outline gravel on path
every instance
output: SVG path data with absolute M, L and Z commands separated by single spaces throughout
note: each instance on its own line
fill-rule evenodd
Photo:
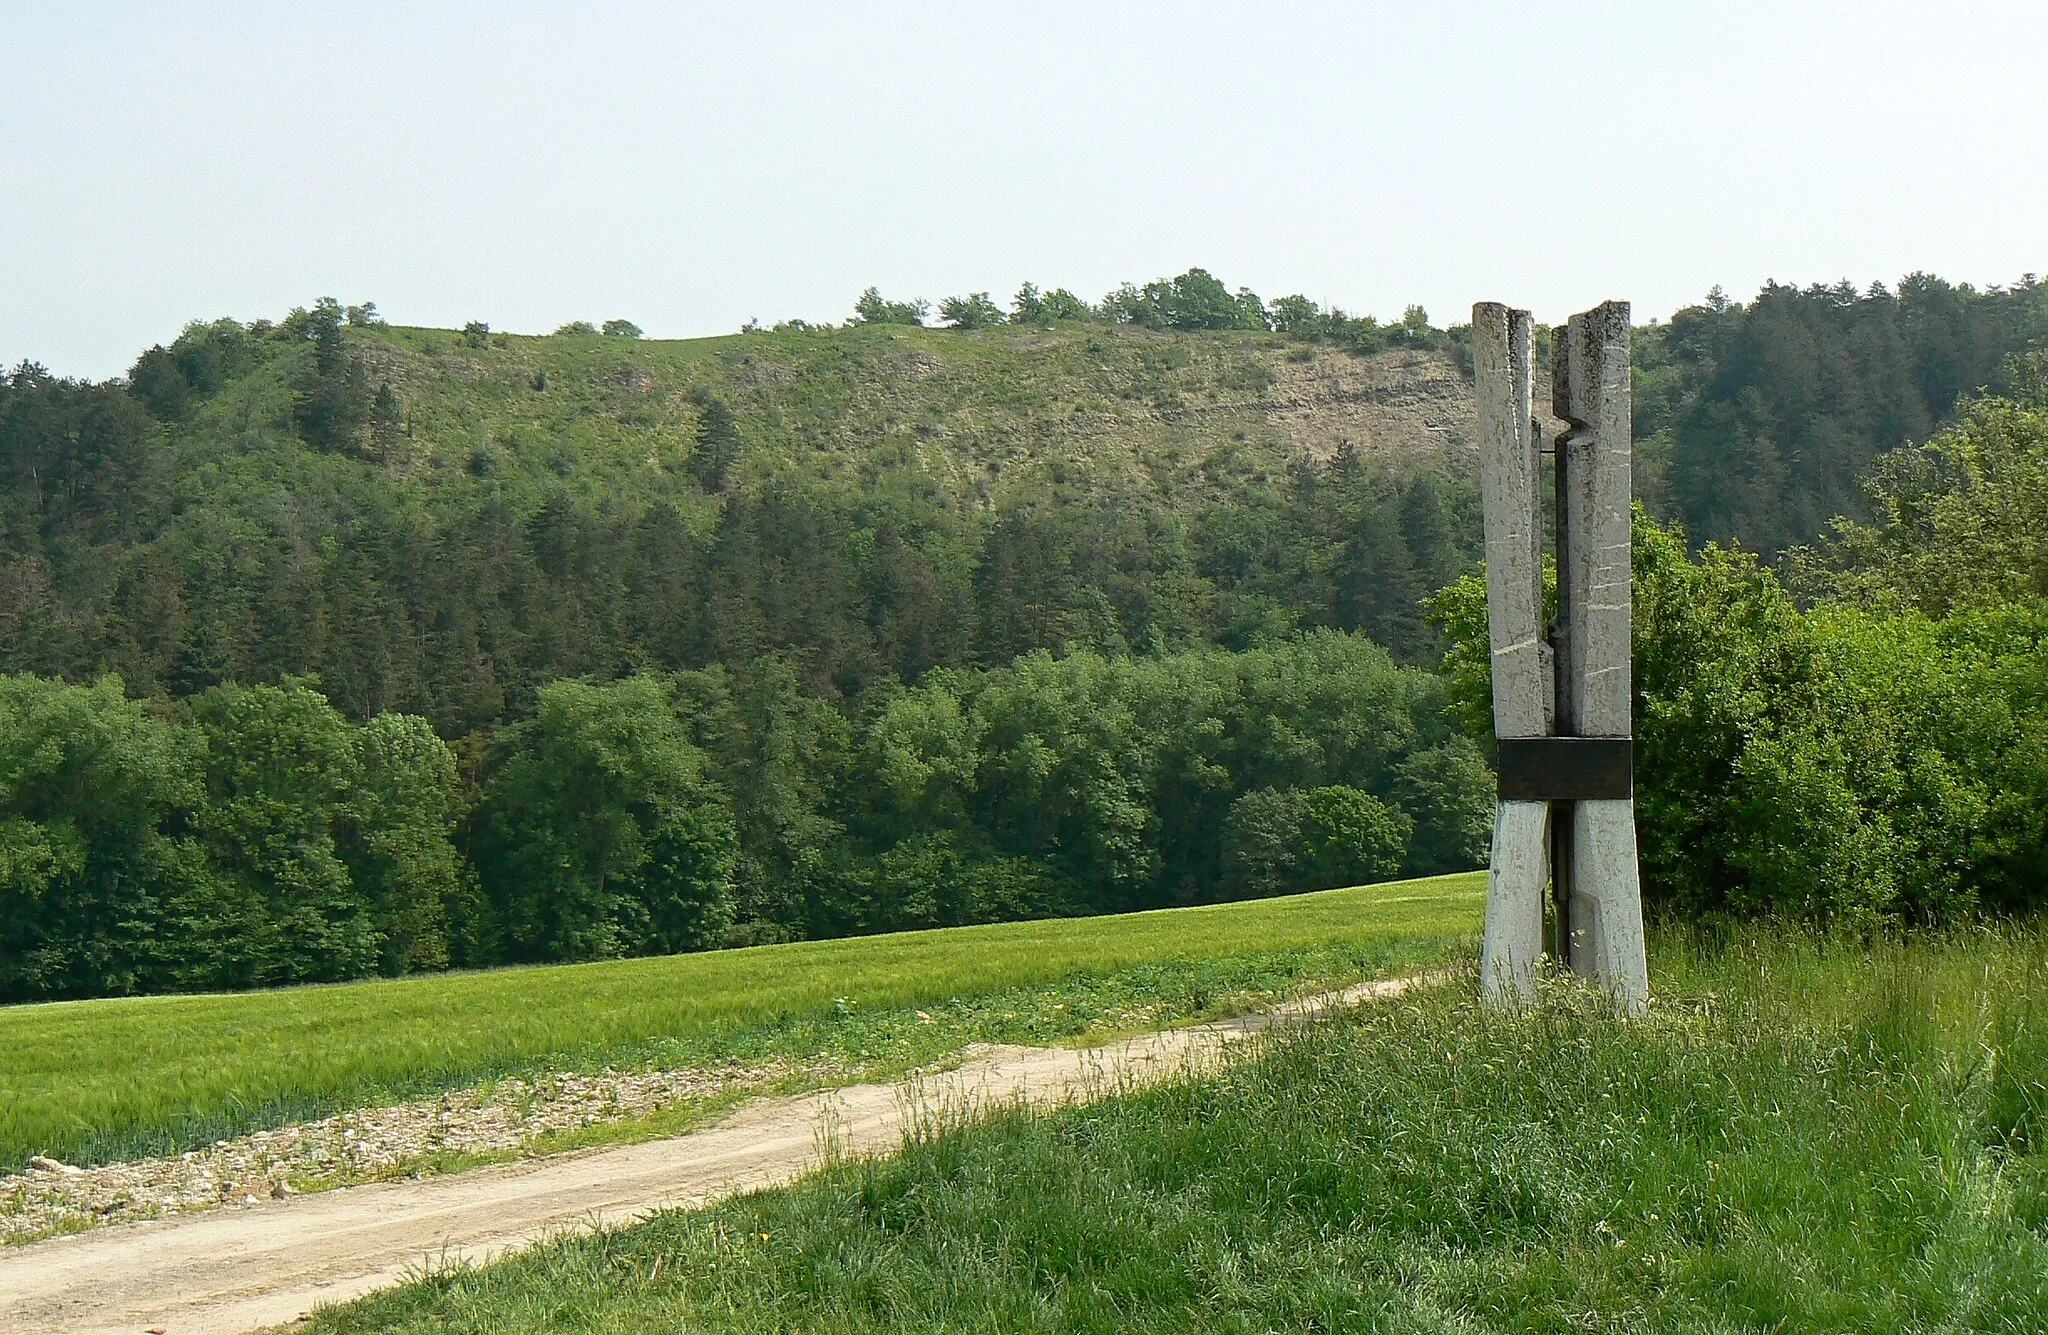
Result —
M 387 1178 L 439 1155 L 486 1155 L 520 1151 L 548 1137 L 709 1100 L 719 1095 L 766 1088 L 792 1073 L 791 1065 L 780 1060 L 753 1064 L 730 1063 L 704 1068 L 502 1078 L 428 1099 L 368 1108 L 216 1142 L 206 1149 L 81 1169 L 37 1155 L 21 1172 L 0 1175 L 0 1244 L 107 1225 L 280 1199 L 307 1189 Z

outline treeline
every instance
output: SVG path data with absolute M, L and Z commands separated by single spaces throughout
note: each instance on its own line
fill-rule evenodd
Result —
M 457 772 L 451 752 L 422 719 L 392 714 L 351 726 L 316 693 L 298 686 L 215 689 L 168 718 L 124 694 L 115 678 L 87 686 L 11 675 L 0 680 L 0 996 L 14 1000 L 321 981 L 447 965 L 447 914 L 463 885 L 449 834 L 459 813 Z
M 168 710 L 126 697 L 115 679 L 84 686 L 18 675 L 0 682 L 0 1000 L 244 987 L 531 960 L 589 959 L 758 941 L 1181 904 L 1465 868 L 1484 857 L 1492 781 L 1476 747 L 1451 733 L 1440 683 L 1355 635 L 1325 632 L 1235 654 L 1209 650 L 1147 657 L 1030 654 L 1006 670 L 937 670 L 918 686 L 865 697 L 857 714 L 815 696 L 785 661 L 540 687 L 532 716 L 500 734 L 473 782 L 424 719 L 390 713 L 353 725 L 304 684 L 214 688 Z
M 1005 325 L 1051 326 L 1063 321 L 1085 321 L 1158 330 L 1197 331 L 1257 330 L 1277 332 L 1308 341 L 1327 343 L 1362 354 L 1394 347 L 1464 347 L 1464 326 L 1436 329 L 1421 305 L 1408 305 L 1399 323 L 1383 324 L 1371 315 L 1351 315 L 1297 293 L 1266 302 L 1247 287 L 1231 288 L 1198 266 L 1176 277 L 1120 285 L 1093 305 L 1064 287 L 1044 291 L 1032 282 L 1023 283 L 1007 310 L 983 291 L 941 300 L 937 311 L 944 327 L 968 331 Z M 932 310 L 927 300 L 889 301 L 871 286 L 856 301 L 853 319 L 859 323 L 923 325 Z M 779 329 L 808 328 L 797 322 L 775 326 Z
M 2030 274 L 2012 286 L 1981 289 L 1915 273 L 1896 284 L 1788 286 L 1769 284 L 1748 304 L 1730 301 L 1717 289 L 1706 303 L 1680 310 L 1669 323 L 1636 330 L 1634 389 L 1639 491 L 1658 513 L 1678 519 L 1695 543 L 1738 543 L 1773 559 L 1818 537 L 1835 517 L 1869 518 L 1859 482 L 1880 454 L 1923 441 L 1952 417 L 1963 395 L 2009 392 L 2008 359 L 2048 342 L 2048 287 Z

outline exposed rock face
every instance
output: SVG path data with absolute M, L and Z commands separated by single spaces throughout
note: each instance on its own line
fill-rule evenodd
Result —
M 1365 358 L 1315 348 L 1313 359 L 1301 361 L 1282 356 L 1273 365 L 1279 377 L 1261 405 L 1304 454 L 1326 460 L 1347 441 L 1364 459 L 1387 463 L 1415 462 L 1447 456 L 1468 470 L 1476 460 L 1476 410 L 1472 388 L 1448 355 L 1422 351 L 1388 352 Z

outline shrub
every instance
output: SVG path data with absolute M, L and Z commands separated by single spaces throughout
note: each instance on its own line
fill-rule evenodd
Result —
M 1494 778 L 1478 748 L 1465 738 L 1456 739 L 1413 753 L 1397 765 L 1391 790 L 1402 810 L 1414 818 L 1415 832 L 1408 851 L 1407 874 L 1423 877 L 1483 867 L 1488 860 L 1494 811 Z
M 1301 793 L 1261 788 L 1241 795 L 1230 806 L 1226 829 L 1225 870 L 1229 891 L 1238 896 L 1258 898 L 1286 893 L 1295 888 L 1301 873 L 1300 849 L 1306 809 Z
M 1041 292 L 1035 284 L 1026 282 L 1020 288 L 1013 302 L 1011 319 L 1020 324 L 1048 324 L 1064 320 L 1086 320 L 1096 314 L 1091 306 L 1066 288 L 1056 288 L 1048 292 Z
M 1005 314 L 990 298 L 988 292 L 977 292 L 961 297 L 948 297 L 940 303 L 940 314 L 947 326 L 961 330 L 971 330 L 995 326 L 1005 322 Z
M 1099 309 L 1107 320 L 1151 328 L 1189 330 L 1242 329 L 1267 329 L 1268 323 L 1264 303 L 1248 289 L 1242 287 L 1233 295 L 1222 282 L 1201 268 L 1193 268 L 1175 278 L 1154 280 L 1141 288 L 1127 283 L 1106 296 Z
M 1302 791 L 1261 789 L 1245 793 L 1231 804 L 1226 824 L 1225 868 L 1232 897 L 1260 897 L 1306 890 L 1337 888 L 1387 879 L 1399 873 L 1406 860 L 1416 823 L 1406 812 L 1364 791 L 1344 785 L 1327 785 Z
M 28 676 L 0 676 L 0 1002 L 156 990 L 174 982 L 181 935 L 176 910 L 202 897 L 208 883 L 195 845 L 177 830 L 201 796 L 200 752 L 195 735 L 152 716 L 143 702 L 127 700 L 116 677 L 80 687 Z
M 1302 855 L 1309 889 L 1334 888 L 1388 879 L 1397 874 L 1405 862 L 1416 822 L 1406 813 L 1366 792 L 1340 784 L 1310 789 L 1302 795 L 1304 813 Z
M 866 324 L 897 324 L 919 326 L 923 324 L 929 311 L 929 303 L 922 299 L 909 302 L 885 302 L 875 286 L 869 286 L 855 303 L 855 314 L 858 322 Z
M 1925 921 L 1967 914 L 1982 901 L 2010 909 L 2038 905 L 2042 894 L 2040 839 L 2048 818 L 2040 739 L 2048 729 L 2048 608 L 2034 603 L 1938 622 L 1914 612 L 1889 615 L 1825 603 L 1803 613 L 1753 555 L 1711 547 L 1689 558 L 1680 535 L 1638 516 L 1635 529 L 1634 631 L 1637 816 L 1646 892 L 1654 905 L 1689 916 L 1777 912 L 1863 924 L 1882 919 Z M 1491 733 L 1483 582 L 1470 576 L 1436 600 L 1452 644 L 1445 658 L 1456 710 L 1477 736 Z

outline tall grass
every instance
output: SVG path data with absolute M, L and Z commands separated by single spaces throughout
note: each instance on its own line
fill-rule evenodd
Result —
M 684 1061 L 762 1047 L 763 1035 L 783 1034 L 814 1043 L 822 1019 L 857 1031 L 859 1014 L 1072 979 L 1126 974 L 1176 962 L 1258 957 L 1331 946 L 1355 947 L 1389 967 L 1442 957 L 1476 932 L 1484 890 L 1482 873 L 1259 901 L 1107 917 L 982 926 L 585 965 L 513 969 L 254 993 L 102 1000 L 0 1008 L 0 1168 L 39 1153 L 79 1161 L 100 1161 L 181 1148 L 250 1129 L 519 1072 L 658 1060 Z
M 2030 929 L 1973 931 L 1869 946 L 1801 937 L 1662 935 L 1653 956 L 1662 999 L 1645 1020 L 1621 1021 L 1595 999 L 1562 989 L 1521 1015 L 1478 1009 L 1468 980 L 1283 1037 L 1219 1074 L 1080 1109 L 1003 1119 L 924 1137 L 895 1159 L 839 1165 L 797 1186 L 538 1250 L 484 1270 L 456 1270 L 315 1318 L 318 1332 L 733 1331 L 2037 1331 L 2048 1329 L 2048 1040 L 2048 934 Z

